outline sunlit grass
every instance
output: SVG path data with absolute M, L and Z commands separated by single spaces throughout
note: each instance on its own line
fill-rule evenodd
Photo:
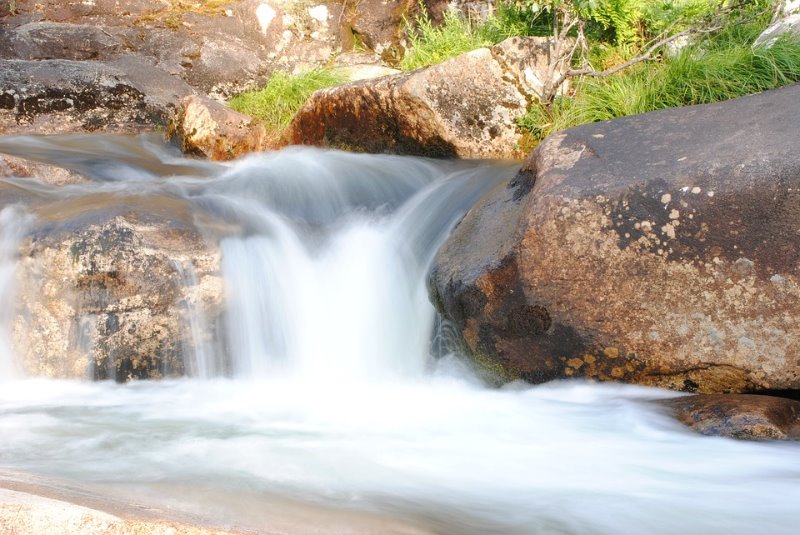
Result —
M 573 96 L 558 98 L 550 110 L 535 104 L 518 123 L 521 129 L 537 141 L 551 133 L 578 125 L 662 109 L 722 101 L 775 88 L 800 81 L 800 39 L 785 37 L 768 48 L 751 46 L 763 27 L 763 23 L 732 27 L 721 34 L 694 44 L 672 57 L 665 57 L 660 61 L 639 65 L 605 78 L 585 78 L 574 83 Z
M 229 102 L 230 108 L 253 117 L 263 122 L 268 131 L 274 133 L 284 130 L 297 112 L 314 91 L 343 83 L 345 79 L 342 75 L 330 69 L 316 69 L 296 75 L 278 71 L 272 74 L 267 84 L 264 88 L 243 93 L 232 98 Z

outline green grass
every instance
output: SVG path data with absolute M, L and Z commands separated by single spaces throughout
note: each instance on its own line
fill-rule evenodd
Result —
M 276 72 L 272 74 L 266 86 L 262 89 L 245 92 L 230 99 L 228 103 L 231 108 L 262 121 L 269 132 L 274 133 L 279 133 L 285 129 L 299 109 L 315 90 L 342 84 L 345 80 L 343 76 L 329 69 L 315 69 L 295 76 L 284 72 Z
M 449 11 L 445 15 L 445 19 L 443 25 L 435 26 L 423 10 L 423 14 L 416 18 L 416 28 L 408 28 L 409 47 L 399 65 L 400 69 L 407 71 L 426 66 L 432 65 L 466 52 L 493 44 L 481 31 L 479 27 L 459 14 Z
M 406 71 L 435 64 L 469 51 L 495 44 L 507 38 L 516 36 L 547 35 L 551 32 L 549 18 L 545 16 L 535 17 L 530 9 L 522 5 L 510 1 L 498 3 L 493 14 L 485 21 L 478 23 L 471 21 L 458 12 L 446 11 L 442 25 L 434 25 L 423 8 L 422 14 L 407 23 L 407 33 L 410 46 L 398 67 Z
M 661 109 L 697 104 L 712 103 L 755 93 L 800 81 L 800 38 L 782 38 L 770 48 L 752 48 L 751 44 L 765 25 L 756 23 L 746 25 L 732 26 L 720 34 L 694 44 L 673 57 L 664 58 L 659 62 L 644 63 L 605 78 L 586 78 L 574 81 L 573 96 L 558 98 L 551 110 L 535 104 L 518 122 L 520 129 L 531 137 L 534 144 L 551 133 L 578 125 Z

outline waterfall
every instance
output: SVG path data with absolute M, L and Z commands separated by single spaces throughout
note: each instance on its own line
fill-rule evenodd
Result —
M 266 377 L 279 373 L 316 381 L 360 381 L 420 377 L 425 369 L 434 316 L 425 285 L 425 276 L 437 247 L 457 219 L 487 189 L 497 182 L 497 174 L 481 169 L 448 169 L 430 162 L 414 161 L 416 173 L 409 173 L 404 160 L 393 157 L 372 157 L 383 164 L 367 171 L 335 173 L 337 165 L 359 161 L 351 155 L 327 154 L 326 173 L 314 162 L 304 169 L 305 158 L 292 164 L 292 173 L 276 173 L 270 165 L 263 177 L 253 178 L 246 163 L 244 176 L 233 170 L 225 187 L 228 212 L 235 212 L 251 226 L 250 235 L 228 238 L 222 242 L 224 272 L 229 302 L 226 330 L 237 376 Z
M 650 402 L 677 394 L 634 386 L 567 381 L 536 386 L 514 383 L 489 389 L 466 359 L 450 353 L 459 346 L 428 301 L 425 278 L 437 249 L 457 220 L 490 188 L 514 175 L 511 163 L 442 161 L 297 148 L 252 156 L 224 165 L 186 159 L 149 138 L 69 136 L 41 138 L 0 138 L 0 150 L 84 173 L 88 182 L 57 187 L 32 179 L 0 179 L 0 192 L 31 206 L 10 206 L 0 210 L 0 379 L 11 379 L 15 368 L 9 341 L 14 312 L 15 263 L 21 238 L 78 228 L 86 217 L 152 208 L 180 220 L 219 250 L 226 308 L 210 318 L 201 298 L 209 266 L 182 251 L 168 266 L 180 321 L 185 378 L 124 383 L 14 378 L 3 382 L 0 398 L 0 467 L 67 479 L 126 501 L 154 505 L 256 530 L 293 531 L 274 524 L 289 503 L 402 519 L 410 527 L 397 533 L 448 533 L 458 535 L 636 535 L 795 534 L 800 523 L 800 445 L 751 443 L 695 435 Z M 112 330 L 95 309 L 76 321 L 74 347 L 86 352 L 96 338 Z
M 20 241 L 29 227 L 31 222 L 29 216 L 18 206 L 13 205 L 0 209 L 0 381 L 18 376 L 20 371 L 14 356 L 11 341 L 11 332 L 13 317 L 15 313 L 15 298 L 14 298 L 16 263 Z

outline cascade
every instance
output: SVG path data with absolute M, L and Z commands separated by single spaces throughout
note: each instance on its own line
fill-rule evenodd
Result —
M 649 402 L 678 394 L 632 386 L 568 381 L 536 386 L 512 383 L 498 389 L 485 386 L 465 359 L 446 353 L 424 282 L 436 249 L 464 213 L 489 189 L 513 176 L 514 164 L 491 162 L 455 162 L 295 148 L 220 165 L 183 158 L 151 137 L 66 136 L 47 138 L 0 138 L 0 151 L 75 170 L 88 182 L 55 187 L 31 178 L 0 178 L 0 193 L 11 190 L 20 201 L 0 211 L 0 431 L 0 467 L 69 479 L 105 493 L 253 527 L 268 525 L 272 504 L 287 500 L 402 518 L 422 533 L 495 534 L 794 534 L 800 521 L 800 445 L 745 442 L 695 436 Z M 181 300 L 186 377 L 124 383 L 19 376 L 12 345 L 18 247 L 25 236 L 66 229 L 88 214 L 118 210 L 120 202 L 133 207 L 189 206 L 190 217 L 181 216 L 220 251 L 226 307 L 219 318 L 207 317 L 198 301 Z M 199 268 L 189 259 L 173 260 L 173 277 L 183 288 L 200 285 Z M 93 329 L 77 322 L 75 347 L 85 347 Z M 67 199 L 70 210 L 51 208 Z

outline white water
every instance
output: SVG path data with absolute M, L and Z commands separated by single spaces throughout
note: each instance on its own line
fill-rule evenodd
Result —
M 673 394 L 653 389 L 568 382 L 531 387 L 513 384 L 499 390 L 487 388 L 454 355 L 436 361 L 428 355 L 434 311 L 427 301 L 424 277 L 438 241 L 492 180 L 511 177 L 511 167 L 431 162 L 424 160 L 298 150 L 252 158 L 226 167 L 191 163 L 140 146 L 129 159 L 118 144 L 111 152 L 125 177 L 114 176 L 114 164 L 78 141 L 12 140 L 5 148 L 0 138 L 0 150 L 32 148 L 35 157 L 54 160 L 90 174 L 97 182 L 54 190 L 44 185 L 30 186 L 39 195 L 80 196 L 99 189 L 131 193 L 133 179 L 138 195 L 178 195 L 200 211 L 242 226 L 243 232 L 222 237 L 223 267 L 230 304 L 224 327 L 234 377 L 214 378 L 223 368 L 218 348 L 207 345 L 187 356 L 192 379 L 118 384 L 34 379 L 10 380 L 0 385 L 0 466 L 85 481 L 123 494 L 136 488 L 151 501 L 257 527 L 264 520 L 259 511 L 276 496 L 396 516 L 435 532 L 450 534 L 795 534 L 800 524 L 800 447 L 796 444 L 750 443 L 694 436 L 647 401 Z M 14 244 L 23 229 L 0 224 L 0 297 L 9 295 Z M 199 337 L 207 320 L 197 317 L 185 327 Z M 191 285 L 191 266 L 181 266 L 177 272 Z M 163 180 L 160 173 L 183 175 Z

